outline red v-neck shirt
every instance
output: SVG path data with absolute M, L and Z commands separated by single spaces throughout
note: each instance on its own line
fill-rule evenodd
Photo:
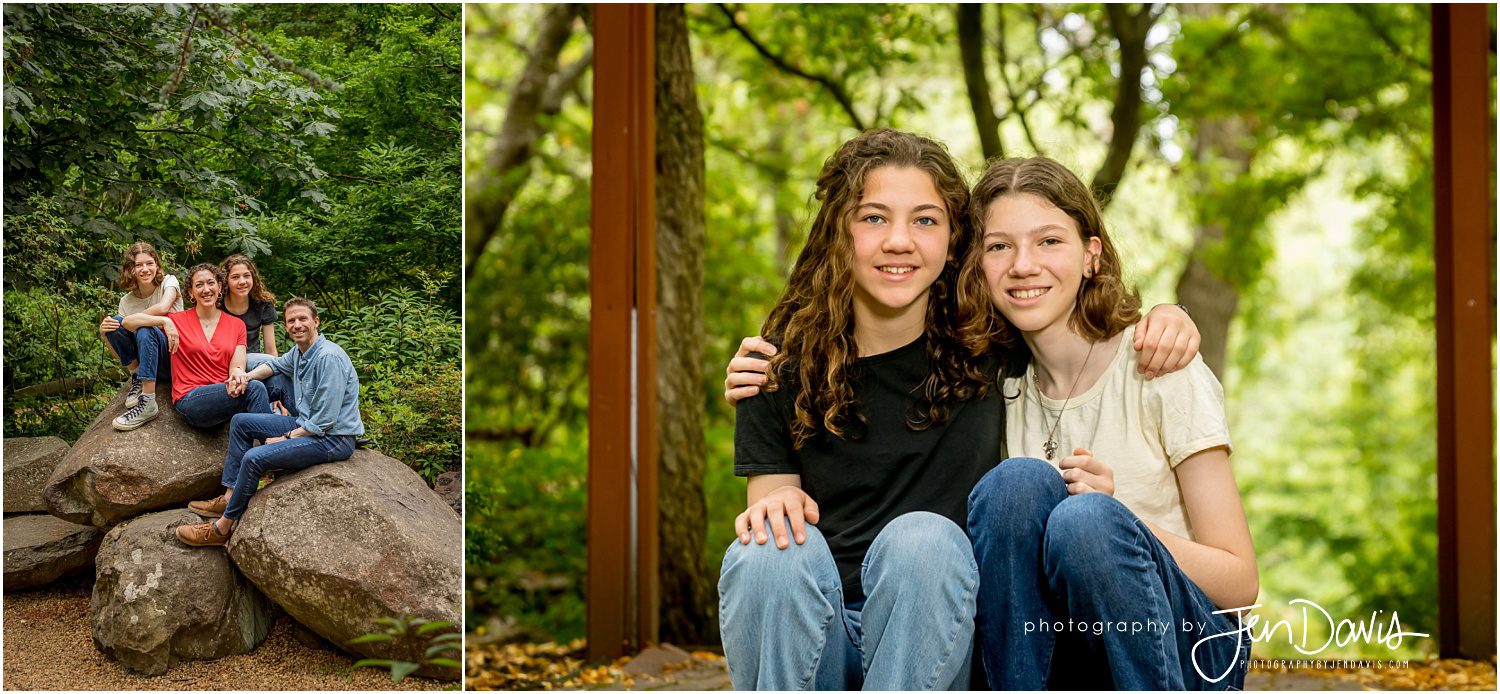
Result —
M 168 314 L 179 334 L 178 349 L 171 354 L 172 376 L 172 397 L 175 402 L 196 387 L 223 383 L 228 379 L 230 362 L 237 348 L 246 345 L 247 337 L 244 322 L 222 310 L 212 340 L 206 339 L 195 308 Z

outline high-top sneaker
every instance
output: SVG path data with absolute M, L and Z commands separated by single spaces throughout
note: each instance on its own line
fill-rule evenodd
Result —
M 128 409 L 121 415 L 113 420 L 112 424 L 115 429 L 121 431 L 129 431 L 138 428 L 159 415 L 159 409 L 154 395 L 143 395 L 135 406 Z
M 143 390 L 143 382 L 133 375 L 130 378 L 130 382 L 125 401 L 125 405 L 127 409 L 134 408 L 139 403 Z

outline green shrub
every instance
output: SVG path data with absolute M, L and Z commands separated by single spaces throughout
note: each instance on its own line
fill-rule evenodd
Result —
M 366 428 L 366 434 L 383 453 L 404 462 L 418 472 L 431 485 L 443 471 L 459 469 L 462 428 L 462 373 L 456 363 L 429 365 L 425 371 L 415 369 L 393 370 L 385 366 L 376 366 L 372 375 L 361 375 L 361 412 Z
M 462 346 L 462 324 L 459 316 L 423 293 L 399 286 L 380 293 L 369 303 L 350 309 L 341 316 L 331 317 L 323 328 L 330 338 L 346 350 L 363 375 L 380 369 L 425 371 L 435 366 L 455 365 L 459 362 Z

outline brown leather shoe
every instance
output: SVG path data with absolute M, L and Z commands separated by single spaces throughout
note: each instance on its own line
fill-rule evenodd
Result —
M 225 495 L 221 495 L 213 499 L 205 501 L 192 501 L 188 503 L 188 509 L 199 516 L 206 518 L 217 518 L 222 516 L 227 506 L 227 499 Z
M 191 546 L 224 546 L 228 540 L 228 535 L 220 532 L 215 525 L 216 520 L 210 520 L 203 523 L 175 527 L 177 538 L 184 543 Z

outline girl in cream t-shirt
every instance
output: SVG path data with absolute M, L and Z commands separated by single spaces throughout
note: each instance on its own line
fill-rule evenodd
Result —
M 1198 355 L 1186 369 L 1149 380 L 1137 371 L 1133 343 L 1136 325 L 1127 327 L 1114 354 L 1108 356 L 1111 360 L 1107 370 L 1089 389 L 1064 400 L 1051 399 L 1037 390 L 1035 364 L 1029 365 L 1024 376 L 1005 380 L 1007 443 L 1010 454 L 1040 457 L 1056 467 L 1062 458 L 1079 447 L 1090 451 L 1113 466 L 1114 496 L 1138 516 L 1180 536 L 1194 538 L 1175 474 L 1176 466 L 1194 454 L 1216 447 L 1231 448 L 1222 385 Z M 1050 433 L 1057 446 L 1055 456 L 1044 454 Z

